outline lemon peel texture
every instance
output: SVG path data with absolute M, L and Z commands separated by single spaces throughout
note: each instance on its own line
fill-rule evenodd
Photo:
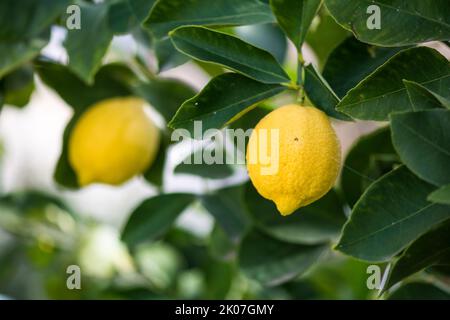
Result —
M 340 144 L 328 118 L 323 112 L 313 107 L 305 107 L 298 105 L 292 104 L 278 108 L 267 115 L 257 124 L 252 133 L 248 144 L 246 157 L 249 176 L 256 189 L 263 197 L 273 201 L 282 215 L 289 215 L 299 208 L 307 205 L 317 200 L 326 194 L 333 186 L 338 175 L 341 161 Z
M 68 151 L 69 163 L 75 171 L 80 186 L 85 186 L 92 183 L 102 183 L 114 185 L 119 185 L 136 175 L 143 173 L 153 162 L 159 148 L 159 130 L 145 113 L 143 100 L 132 97 L 125 98 L 114 98 L 102 101 L 91 106 L 80 116 L 73 129 L 69 138 Z

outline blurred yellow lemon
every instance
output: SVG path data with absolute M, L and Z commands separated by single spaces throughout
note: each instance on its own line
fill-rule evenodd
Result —
M 321 111 L 313 107 L 305 107 L 298 105 L 286 105 L 275 110 L 267 115 L 257 124 L 252 133 L 248 144 L 246 157 L 248 173 L 253 184 L 258 192 L 264 197 L 274 202 L 282 215 L 289 215 L 297 209 L 307 205 L 319 199 L 331 189 L 339 173 L 340 161 L 340 147 L 339 142 L 327 116 Z
M 159 130 L 144 111 L 144 101 L 137 98 L 115 98 L 102 101 L 90 107 L 81 116 L 73 128 L 69 141 L 68 152 L 69 162 L 76 172 L 79 184 L 83 186 L 93 183 L 103 183 L 115 185 L 119 185 L 134 176 L 142 173 L 151 165 L 155 158 L 159 147 Z

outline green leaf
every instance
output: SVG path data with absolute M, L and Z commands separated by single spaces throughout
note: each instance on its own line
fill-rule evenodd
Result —
M 360 259 L 377 262 L 386 261 L 398 253 L 416 239 L 436 225 L 450 218 L 450 211 L 448 207 L 428 202 L 426 197 L 435 187 L 419 179 L 404 166 L 400 166 L 376 181 L 368 188 L 354 207 L 350 218 L 344 227 L 341 238 L 335 249 Z
M 216 144 L 214 143 L 206 147 L 205 150 L 203 148 L 190 154 L 180 163 L 175 167 L 174 172 L 177 174 L 186 174 L 198 176 L 209 179 L 222 179 L 231 176 L 233 173 L 233 169 L 224 161 L 220 163 L 213 162 L 215 163 L 208 164 L 203 161 L 200 163 L 195 163 L 194 160 L 198 158 L 203 159 L 203 153 L 206 151 L 211 153 L 215 151 L 209 150 L 207 149 L 209 148 L 215 149 Z M 222 149 L 224 153 L 222 159 L 226 161 L 226 152 Z M 224 148 L 221 145 L 220 148 Z
M 259 81 L 266 83 L 280 83 L 289 82 L 289 77 L 272 55 L 266 51 L 251 45 L 234 36 L 202 27 L 193 26 L 187 27 L 180 27 L 170 33 L 170 36 L 176 48 L 181 52 L 201 61 L 216 63 L 237 72 Z
M 384 46 L 402 46 L 437 40 L 448 40 L 450 37 L 450 3 L 446 0 L 410 0 L 406 1 L 400 0 L 325 0 L 325 4 L 335 19 L 344 27 L 355 34 L 358 39 L 364 42 Z M 375 4 L 379 9 L 380 29 L 369 28 L 368 26 L 373 14 L 371 10 L 368 14 L 368 7 Z
M 392 293 L 388 298 L 388 300 L 450 300 L 450 294 L 435 286 L 429 283 L 421 282 L 412 282 L 404 285 Z
M 103 66 L 96 75 L 92 86 L 88 85 L 78 77 L 70 70 L 66 66 L 46 60 L 40 60 L 35 63 L 35 70 L 41 79 L 46 85 L 55 90 L 68 105 L 79 111 L 97 102 L 108 98 L 122 96 L 127 96 L 131 95 L 130 85 L 134 82 L 136 78 L 134 74 L 126 65 L 119 63 L 114 63 Z
M 450 205 L 450 185 L 446 185 L 434 191 L 428 196 L 428 200 L 437 203 Z
M 448 60 L 435 50 L 427 47 L 418 47 L 402 51 L 395 55 L 351 90 L 347 94 L 338 105 L 337 109 L 359 119 L 370 120 L 387 120 L 390 112 L 407 111 L 412 109 L 406 89 L 403 84 L 403 79 L 414 81 L 435 92 L 440 95 L 444 95 L 450 86 L 450 64 Z
M 11 0 L 2 0 L 0 3 L 0 37 L 1 41 L 13 41 L 27 39 L 31 39 L 37 37 L 51 25 L 57 18 L 59 16 L 64 13 L 66 8 L 72 1 L 70 0 L 41 0 L 37 2 L 34 0 L 23 0 L 19 1 Z
M 281 241 L 299 244 L 317 244 L 327 242 L 332 240 L 339 235 L 341 228 L 345 221 L 345 216 L 343 210 L 343 206 L 337 194 L 334 190 L 329 191 L 325 196 L 312 204 L 297 210 L 291 215 L 284 217 L 280 215 L 274 203 L 266 199 L 259 195 L 251 183 L 247 183 L 245 198 L 249 211 L 256 226 L 265 233 Z
M 208 243 L 209 247 L 208 248 L 210 255 L 216 259 L 223 261 L 230 261 L 235 259 L 238 243 L 231 241 L 223 229 L 216 223 L 210 235 L 209 241 Z
M 265 235 L 257 231 L 251 231 L 244 239 L 241 245 L 239 256 L 239 266 L 246 276 L 257 281 L 266 286 L 275 286 L 291 280 L 305 272 L 316 262 L 328 247 L 323 245 L 307 246 L 283 242 Z
M 393 114 L 391 115 L 392 141 L 401 159 L 408 167 L 412 171 L 424 180 L 437 185 L 444 185 L 450 183 L 450 110 L 440 109 L 432 109 L 423 111 Z
M 243 200 L 243 186 L 241 185 L 221 189 L 211 194 L 205 195 L 201 197 L 201 202 L 204 208 L 212 215 L 213 215 L 217 223 L 223 230 L 228 237 L 233 243 L 237 243 L 242 238 L 248 227 L 249 223 L 248 214 L 245 208 Z
M 206 299 L 218 299 L 222 300 L 227 298 L 228 293 L 232 287 L 234 281 L 234 277 L 236 270 L 236 268 L 234 264 L 226 262 L 218 261 L 211 259 L 206 268 L 205 277 L 205 282 L 208 283 L 205 294 Z
M 149 182 L 157 186 L 161 187 L 163 183 L 163 179 L 164 171 L 167 155 L 167 150 L 170 142 L 167 136 L 165 136 L 165 132 L 159 132 L 162 136 L 156 158 L 153 163 L 143 174 L 144 178 Z
M 447 90 L 442 93 L 447 94 L 446 98 L 437 94 L 423 86 L 415 82 L 404 80 L 402 80 L 407 90 L 410 102 L 413 110 L 418 110 L 438 108 L 445 107 L 450 109 L 450 90 Z
M 160 113 L 168 123 L 172 119 L 176 112 L 183 102 L 192 97 L 196 94 L 196 91 L 190 86 L 179 80 L 167 78 L 156 78 L 150 80 L 147 82 L 141 82 L 133 88 L 136 94 L 140 96 L 144 99 Z
M 56 165 L 55 170 L 53 176 L 54 180 L 59 184 L 67 188 L 74 189 L 79 188 L 77 176 L 74 170 L 71 166 L 69 162 L 68 153 L 68 149 L 69 139 L 72 131 L 81 115 L 81 112 L 79 112 L 74 114 L 74 115 L 68 123 L 64 131 L 63 136 L 63 141 L 60 156 Z
M 353 206 L 368 186 L 379 177 L 378 173 L 370 171 L 371 164 L 378 159 L 384 159 L 388 158 L 393 159 L 385 162 L 392 164 L 393 160 L 398 164 L 399 160 L 395 161 L 398 157 L 391 142 L 391 133 L 389 127 L 384 127 L 360 138 L 351 148 L 346 157 L 341 174 L 341 185 L 344 196 L 351 207 Z M 392 165 L 388 165 L 388 171 L 392 170 Z M 381 175 L 387 173 L 382 171 Z
M 335 22 L 324 6 L 323 5 L 317 17 L 316 15 L 316 22 L 313 22 L 307 34 L 306 39 L 307 44 L 312 48 L 317 57 L 320 68 L 323 68 L 328 57 L 335 47 L 336 47 L 351 34 Z
M 158 40 L 154 42 L 154 49 L 156 57 L 158 61 L 158 71 L 161 72 L 174 68 L 183 64 L 189 61 L 189 57 L 183 54 L 176 50 L 170 38 L 165 38 L 167 39 Z
M 323 71 L 323 76 L 339 97 L 343 97 L 346 93 L 380 66 L 382 65 L 390 58 L 401 50 L 400 48 L 383 48 L 370 45 L 360 42 L 353 37 L 349 37 L 336 48 L 333 51 L 328 58 Z M 345 61 L 350 61 L 353 63 L 342 63 Z
M 138 27 L 147 17 L 156 0 L 120 0 L 120 1 L 112 3 L 109 8 L 108 15 L 109 25 L 111 30 L 115 33 L 127 33 Z
M 166 232 L 173 224 L 177 218 L 186 207 L 193 202 L 195 197 L 191 194 L 175 193 L 173 194 L 162 194 L 146 200 L 137 207 L 131 214 L 122 232 L 122 240 L 130 247 L 134 247 L 140 243 L 147 241 L 155 240 Z
M 33 70 L 30 65 L 26 65 L 6 75 L 0 82 L 3 92 L 4 100 L 5 104 L 13 105 L 18 107 L 22 107 L 27 105 L 34 90 L 34 77 Z
M 410 245 L 395 263 L 391 271 L 387 284 L 384 289 L 388 289 L 398 282 L 426 268 L 436 265 L 450 265 L 450 219 L 448 221 L 427 233 L 418 239 Z
M 336 105 L 339 103 L 339 99 L 323 77 L 317 71 L 312 64 L 304 67 L 305 73 L 304 88 L 307 95 L 310 100 L 315 106 L 323 111 L 328 115 L 335 118 L 342 120 L 351 120 L 350 117 L 340 112 L 335 109 Z
M 154 33 L 157 38 L 165 37 L 172 30 L 178 27 L 188 25 L 205 25 L 214 26 L 241 25 L 274 22 L 269 6 L 257 0 L 215 0 L 212 6 L 210 0 L 158 0 L 148 18 L 144 23 L 144 26 Z
M 94 80 L 94 76 L 100 67 L 104 56 L 109 46 L 113 36 L 108 20 L 108 13 L 109 7 L 107 3 L 93 4 L 82 3 L 80 6 L 82 19 L 82 25 L 81 29 L 68 30 L 68 34 L 64 44 L 69 57 L 69 61 L 68 65 L 71 70 L 88 84 L 92 84 Z
M 5 42 L 0 40 L 0 55 L 2 58 L 0 61 L 0 78 L 9 73 L 23 64 L 31 60 L 38 55 L 43 48 L 47 45 L 49 38 L 50 33 L 46 32 L 42 36 L 27 40 L 21 40 L 13 42 Z
M 282 64 L 286 57 L 288 47 L 287 40 L 284 34 L 280 28 L 276 24 L 270 23 L 268 24 L 263 24 L 251 25 L 236 27 L 235 30 L 236 35 L 241 39 L 255 46 L 265 50 L 272 54 L 276 58 L 278 62 Z
M 310 25 L 320 6 L 322 0 L 271 0 L 270 3 L 271 7 L 280 26 L 299 51 L 300 51 Z
M 209 129 L 216 128 L 221 128 L 237 119 L 257 104 L 264 100 L 284 91 L 286 88 L 280 85 L 272 84 L 264 84 L 241 75 L 233 73 L 225 73 L 212 79 L 204 89 L 196 96 L 184 102 L 171 121 L 170 120 L 169 126 L 174 129 L 183 128 L 188 130 L 195 139 L 194 124 L 195 121 L 202 121 L 202 133 Z

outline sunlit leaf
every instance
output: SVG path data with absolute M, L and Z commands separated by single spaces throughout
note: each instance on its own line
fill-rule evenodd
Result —
M 297 50 L 300 50 L 305 38 L 310 25 L 320 6 L 322 0 L 271 0 L 270 4 L 274 13 L 278 23 L 297 48 Z
M 191 27 L 180 27 L 170 33 L 170 36 L 176 48 L 181 52 L 201 61 L 216 63 L 237 72 L 264 83 L 280 83 L 289 82 L 289 77 L 273 56 L 269 53 L 257 47 L 253 46 L 234 36 L 228 34 L 203 27 L 189 26 Z

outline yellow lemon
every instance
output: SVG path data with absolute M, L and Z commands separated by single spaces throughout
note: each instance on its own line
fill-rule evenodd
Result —
M 144 108 L 144 101 L 137 98 L 129 97 L 127 98 L 116 98 L 105 100 L 93 105 L 82 115 L 75 125 L 69 139 L 68 152 L 69 162 L 76 172 L 79 184 L 84 186 L 94 182 L 118 185 L 134 176 L 142 173 L 151 165 L 155 158 L 159 147 L 159 130 L 145 113 Z
M 307 205 L 319 199 L 331 189 L 339 173 L 340 161 L 340 147 L 339 142 L 327 116 L 321 111 L 312 107 L 305 107 L 298 105 L 286 105 L 273 111 L 260 120 L 251 134 L 247 148 L 246 160 L 249 176 L 257 191 L 264 197 L 275 202 L 278 210 L 282 215 L 289 215 L 297 209 Z

